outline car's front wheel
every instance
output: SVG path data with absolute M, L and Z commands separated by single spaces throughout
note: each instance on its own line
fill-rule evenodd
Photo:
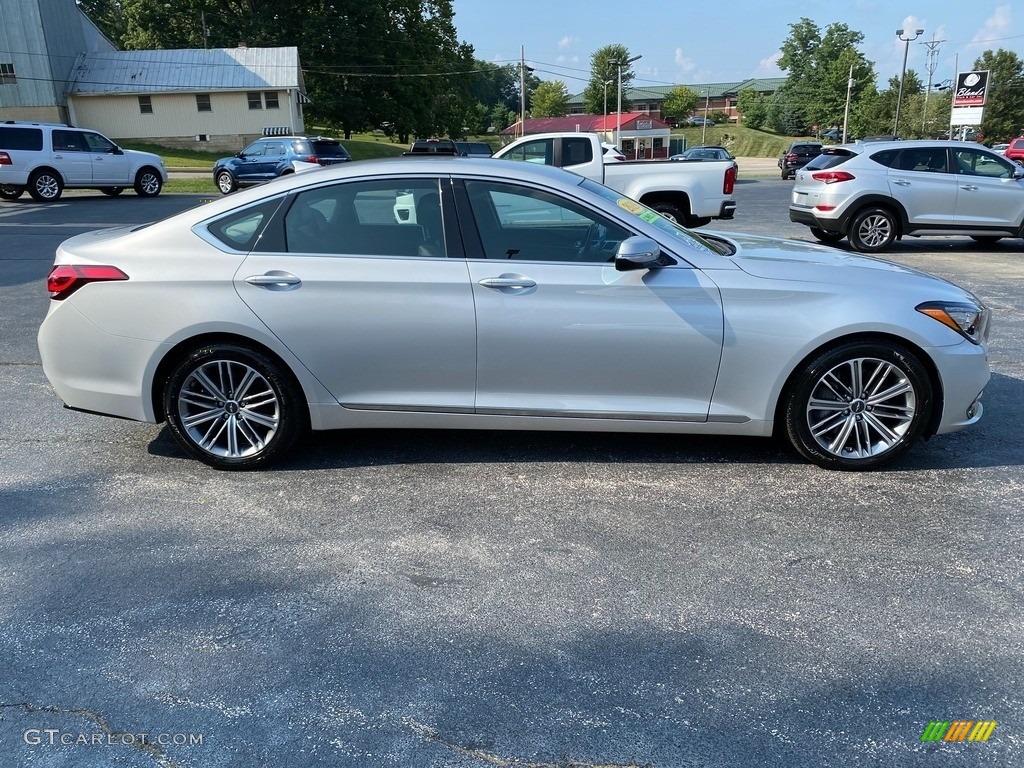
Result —
M 234 192 L 238 187 L 236 180 L 230 172 L 226 170 L 221 170 L 216 174 L 215 179 L 216 184 L 220 192 L 225 195 Z
M 139 170 L 134 183 L 134 189 L 137 195 L 141 197 L 153 197 L 159 195 L 162 189 L 163 180 L 160 174 L 152 168 L 146 167 Z
M 195 350 L 176 365 L 166 383 L 163 400 L 170 430 L 177 443 L 189 454 L 218 469 L 243 470 L 262 468 L 278 458 L 292 445 L 305 426 L 300 390 L 285 370 L 259 351 L 242 345 L 212 344 Z
M 28 183 L 28 191 L 32 198 L 39 202 L 47 202 L 59 199 L 64 187 L 62 179 L 58 173 L 48 169 L 41 169 L 34 172 L 30 177 Z
M 867 253 L 874 253 L 882 251 L 889 247 L 896 237 L 897 225 L 894 215 L 888 209 L 877 207 L 872 207 L 859 212 L 854 218 L 849 229 L 848 238 L 850 243 L 854 250 Z
M 811 227 L 810 230 L 811 234 L 818 240 L 823 243 L 832 244 L 836 243 L 842 240 L 844 236 L 844 233 L 828 231 L 815 227 Z
M 863 470 L 876 468 L 899 457 L 922 435 L 933 407 L 931 382 L 921 362 L 906 347 L 886 341 L 854 341 L 821 353 L 798 371 L 784 402 L 784 424 L 789 441 L 802 456 L 821 467 L 844 470 Z

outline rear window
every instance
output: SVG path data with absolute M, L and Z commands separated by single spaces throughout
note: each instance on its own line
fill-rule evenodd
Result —
M 42 130 L 38 128 L 20 127 L 6 127 L 0 127 L 0 149 L 9 150 L 41 151 L 43 143 Z
M 806 170 L 824 170 L 836 167 L 844 163 L 855 155 L 847 151 L 826 151 L 811 160 L 805 167 Z
M 336 141 L 318 140 L 314 140 L 312 143 L 314 151 L 317 155 L 331 157 L 348 157 L 349 154 L 343 145 Z
M 795 144 L 792 148 L 792 152 L 800 152 L 805 153 L 818 152 L 822 151 L 822 145 L 818 144 Z

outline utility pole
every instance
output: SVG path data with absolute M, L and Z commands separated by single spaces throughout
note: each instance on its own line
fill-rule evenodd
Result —
M 925 95 L 922 123 L 922 137 L 927 139 L 927 115 L 928 101 L 933 79 L 934 72 L 937 66 L 938 46 L 946 40 L 935 40 L 935 33 L 933 33 L 933 37 L 931 41 L 926 41 L 922 43 L 928 48 L 926 67 L 928 74 L 928 84 Z
M 901 74 L 898 96 L 896 105 L 893 135 L 898 138 L 899 134 L 898 128 L 907 62 L 909 47 L 909 42 L 917 39 L 924 31 L 924 29 L 915 29 L 913 37 L 909 37 L 909 31 L 907 37 L 904 37 L 904 29 L 898 29 L 896 32 L 897 38 L 905 43 L 905 49 Z
M 852 92 L 855 82 L 853 75 L 854 66 L 851 64 L 849 75 L 843 125 L 842 140 L 843 144 L 847 143 L 848 129 L 848 123 Z
M 525 136 L 525 112 L 526 106 L 525 83 L 525 69 L 524 46 L 521 45 L 520 80 L 520 128 L 523 136 Z

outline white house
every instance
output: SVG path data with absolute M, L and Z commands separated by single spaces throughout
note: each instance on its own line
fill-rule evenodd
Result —
M 113 138 L 148 140 L 168 146 L 229 150 L 239 148 L 256 135 L 303 133 L 303 103 L 307 104 L 297 47 L 251 48 L 228 48 L 105 52 L 101 54 L 80 53 L 72 69 L 67 86 L 68 113 L 73 125 L 92 128 Z

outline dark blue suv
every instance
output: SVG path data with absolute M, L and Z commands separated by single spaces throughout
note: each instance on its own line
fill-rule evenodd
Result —
M 242 187 L 263 183 L 294 171 L 293 161 L 330 165 L 350 161 L 351 157 L 339 140 L 325 137 L 276 136 L 259 138 L 232 157 L 222 158 L 216 162 L 213 173 L 215 182 L 221 193 L 228 194 Z

